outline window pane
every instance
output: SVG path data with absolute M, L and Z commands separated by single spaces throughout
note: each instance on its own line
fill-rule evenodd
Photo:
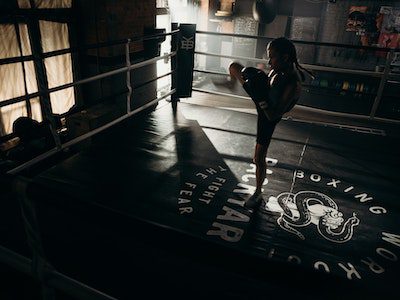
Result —
M 18 4 L 19 8 L 27 9 L 25 8 L 31 8 L 30 4 L 30 0 L 18 0 Z
M 35 69 L 33 61 L 26 61 L 28 62 L 24 62 L 25 72 L 27 88 L 27 90 L 29 94 L 34 93 L 38 91 L 37 81 L 36 78 Z
M 28 28 L 26 24 L 19 24 L 20 37 L 21 41 L 22 54 L 25 56 L 30 55 L 32 54 L 30 41 L 29 39 Z
M 168 1 L 166 0 L 156 0 L 156 7 L 159 8 L 167 8 L 168 6 Z
M 0 27 L 0 58 L 5 58 L 16 57 L 20 56 L 20 53 L 15 28 L 13 24 L 1 24 Z
M 66 54 L 47 58 L 45 60 L 45 64 L 48 81 L 49 88 L 51 88 L 73 82 L 72 67 L 71 54 Z M 74 87 L 55 92 L 50 94 L 50 98 L 52 106 L 53 112 L 59 114 L 67 112 L 75 103 L 74 92 Z
M 27 116 L 27 113 L 25 101 L 5 106 L 0 108 L 0 119 L 3 126 L 1 127 L 0 128 L 0 134 L 3 135 L 12 133 L 12 126 L 14 121 L 18 118 L 22 116 Z
M 53 88 L 65 84 L 73 82 L 72 70 L 71 59 L 71 54 L 67 54 L 61 55 L 45 58 L 45 65 L 48 81 L 49 88 Z
M 42 119 L 42 114 L 40 104 L 39 97 L 34 98 L 30 99 L 31 109 L 32 115 L 32 119 L 36 120 L 36 121 L 40 122 L 44 119 Z
M 50 94 L 50 99 L 52 108 L 52 112 L 56 114 L 62 114 L 68 112 L 70 108 L 74 105 L 74 89 L 72 86 L 71 88 L 65 89 L 60 91 L 54 92 Z
M 25 94 L 23 75 L 22 67 L 22 63 L 14 63 L 12 64 L 0 65 L 0 101 L 11 99 Z
M 49 52 L 64 49 L 68 49 L 70 46 L 68 38 L 69 37 L 68 32 L 68 27 L 66 23 L 62 23 L 46 21 L 39 21 L 41 36 L 43 52 Z
M 47 9 L 56 8 L 70 8 L 72 4 L 72 0 L 54 0 L 48 1 L 50 0 L 35 0 L 35 6 L 38 8 L 49 8 Z

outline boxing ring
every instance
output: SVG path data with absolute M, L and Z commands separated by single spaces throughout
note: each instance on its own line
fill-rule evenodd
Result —
M 385 57 L 383 70 L 371 70 L 355 69 L 347 66 L 337 67 L 318 64 L 301 63 L 302 66 L 309 70 L 316 72 L 325 72 L 335 74 L 358 76 L 368 76 L 379 80 L 378 88 L 375 90 L 363 83 L 352 83 L 350 79 L 347 79 L 342 82 L 336 82 L 335 87 L 325 79 L 320 82 L 317 80 L 308 81 L 303 85 L 308 93 L 311 88 L 317 86 L 329 90 L 333 90 L 337 89 L 361 95 L 362 94 L 371 96 L 369 107 L 362 112 L 357 111 L 337 112 L 337 116 L 348 116 L 361 119 L 389 121 L 387 117 L 377 115 L 378 108 L 381 104 L 384 93 L 385 85 L 392 80 L 391 62 L 394 60 L 396 49 L 382 48 L 383 52 L 379 55 Z M 349 45 L 333 43 L 316 42 L 297 40 L 291 40 L 298 47 L 315 47 L 304 49 L 313 51 L 330 47 L 337 49 L 342 49 L 375 53 L 377 49 L 376 47 L 353 45 Z M 197 31 L 198 36 L 211 36 L 220 38 L 237 39 L 244 39 L 262 41 L 266 44 L 272 40 L 272 38 L 240 34 L 201 31 Z M 195 51 L 196 55 L 211 57 L 228 59 L 240 61 L 246 65 L 250 63 L 265 63 L 265 59 L 244 57 L 235 55 L 230 55 L 201 51 Z M 226 95 L 231 97 L 248 98 L 245 94 L 238 96 L 238 91 L 234 90 L 224 89 L 220 91 L 206 87 L 198 87 L 194 86 L 192 90 L 220 95 Z M 206 74 L 224 76 L 229 76 L 228 73 L 211 70 L 207 70 L 195 67 L 194 71 L 200 74 Z M 303 103 L 300 101 L 297 105 L 313 106 L 313 102 Z M 332 106 L 324 109 L 332 110 Z
M 287 119 L 282 120 L 277 127 L 268 154 L 267 180 L 264 184 L 264 201 L 257 210 L 244 209 L 243 203 L 255 190 L 255 167 L 252 161 L 256 130 L 256 115 L 225 109 L 177 102 L 178 77 L 175 69 L 163 76 L 172 76 L 171 91 L 135 109 L 131 109 L 133 88 L 130 84 L 130 72 L 159 60 L 178 56 L 179 31 L 147 37 L 174 36 L 171 53 L 135 64 L 130 64 L 129 49 L 130 40 L 124 41 L 127 50 L 125 67 L 52 89 L 54 91 L 123 73 L 127 76 L 127 102 L 125 114 L 90 132 L 63 143 L 58 141 L 55 148 L 9 171 L 15 195 L 20 204 L 28 245 L 33 254 L 29 258 L 4 247 L 0 248 L 0 261 L 41 281 L 44 298 L 51 299 L 60 291 L 78 299 L 129 299 L 136 295 L 173 295 L 179 297 L 204 296 L 265 297 L 269 295 L 316 298 L 394 295 L 399 271 L 400 242 L 398 193 L 399 143 L 396 137 Z M 91 137 L 90 145 L 76 152 L 63 152 Z M 375 118 L 377 99 L 368 117 Z M 149 112 L 140 113 L 157 103 L 158 107 Z M 183 68 L 175 60 L 172 67 Z

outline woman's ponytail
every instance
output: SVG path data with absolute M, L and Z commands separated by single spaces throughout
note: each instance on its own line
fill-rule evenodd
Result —
M 301 77 L 301 80 L 304 81 L 305 77 L 304 72 L 306 72 L 310 77 L 314 79 L 315 75 L 310 71 L 301 66 L 298 62 L 296 49 L 293 43 L 289 40 L 284 37 L 280 37 L 273 40 L 269 43 L 268 47 L 270 48 L 274 48 L 278 53 L 282 55 L 287 54 L 288 56 L 289 63 L 294 64 Z
M 315 79 L 315 77 L 314 73 L 308 70 L 303 67 L 298 63 L 297 58 L 296 58 L 294 63 L 296 68 L 299 73 L 301 77 L 302 81 L 305 81 L 305 77 L 303 71 L 304 71 L 313 79 Z

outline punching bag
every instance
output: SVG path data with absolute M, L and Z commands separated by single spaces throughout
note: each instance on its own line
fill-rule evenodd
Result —
M 255 0 L 253 4 L 253 16 L 255 20 L 261 23 L 268 24 L 272 22 L 275 19 L 276 15 L 276 7 L 275 0 Z

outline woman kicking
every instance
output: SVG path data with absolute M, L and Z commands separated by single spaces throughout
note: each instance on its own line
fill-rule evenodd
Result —
M 267 76 L 262 70 L 254 68 L 244 68 L 240 63 L 232 62 L 229 68 L 231 78 L 239 81 L 255 103 L 258 115 L 257 124 L 257 140 L 253 162 L 256 164 L 256 189 L 254 194 L 245 202 L 245 207 L 250 208 L 254 208 L 259 204 L 262 199 L 262 186 L 266 176 L 267 165 L 266 164 L 266 157 L 269 144 L 276 125 L 281 119 L 283 114 L 287 112 L 293 108 L 300 96 L 301 90 L 300 76 L 302 82 L 305 79 L 303 70 L 313 77 L 313 74 L 299 65 L 294 44 L 286 38 L 281 37 L 273 40 L 267 45 L 268 57 L 271 70 Z

